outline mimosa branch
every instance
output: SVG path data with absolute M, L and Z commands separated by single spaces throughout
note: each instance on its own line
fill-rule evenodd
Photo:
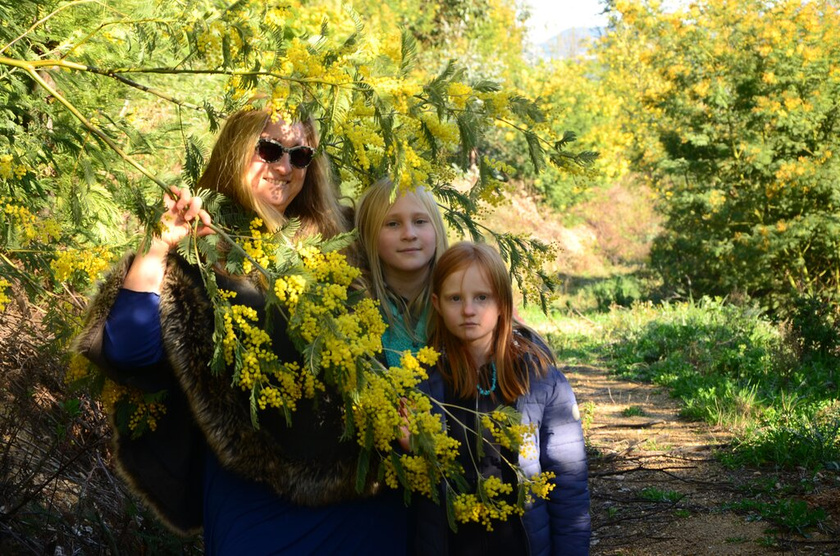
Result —
M 171 188 L 161 181 L 155 175 L 127 153 L 109 137 L 97 126 L 92 123 L 69 101 L 39 75 L 35 68 L 46 64 L 36 62 L 23 61 L 4 57 L 0 57 L 0 64 L 21 68 L 25 71 L 40 85 L 82 123 L 82 125 L 102 141 L 126 162 L 160 187 L 165 194 L 173 195 Z M 243 255 L 265 276 L 270 277 L 269 272 L 252 257 L 240 246 L 221 228 L 211 222 L 208 227 L 224 239 L 234 249 Z M 69 62 L 55 65 L 68 65 L 73 69 L 86 70 L 86 66 Z

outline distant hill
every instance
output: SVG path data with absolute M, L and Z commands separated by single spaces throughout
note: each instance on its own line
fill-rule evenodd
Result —
M 587 49 L 587 45 L 591 40 L 596 39 L 603 33 L 604 27 L 593 27 L 589 28 L 581 27 L 574 27 L 565 30 L 551 38 L 535 46 L 535 53 L 539 58 L 564 59 L 585 55 Z

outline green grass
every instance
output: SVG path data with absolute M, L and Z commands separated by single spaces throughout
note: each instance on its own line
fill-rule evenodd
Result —
M 821 526 L 826 519 L 826 512 L 821 508 L 810 508 L 805 501 L 788 498 L 776 501 L 768 502 L 756 500 L 746 500 L 727 505 L 724 509 L 746 514 L 748 519 L 752 521 L 764 520 L 785 532 L 795 532 L 801 535 L 805 535 L 807 531 Z
M 609 313 L 590 313 L 584 316 L 557 311 L 539 324 L 552 327 L 545 334 L 561 361 L 567 364 L 596 364 L 612 370 L 614 374 L 625 379 L 648 382 L 661 386 L 683 403 L 682 414 L 685 418 L 704 421 L 736 432 L 737 442 L 721 456 L 730 466 L 774 464 L 787 468 L 795 467 L 840 469 L 840 360 L 828 358 L 798 359 L 796 346 L 788 343 L 777 325 L 769 321 L 757 308 L 733 306 L 720 300 L 704 299 L 697 302 L 655 304 L 638 302 L 629 308 L 614 307 Z M 630 417 L 638 410 L 630 407 L 622 413 Z
M 653 487 L 646 487 L 641 490 L 639 494 L 642 499 L 653 502 L 660 502 L 675 503 L 680 501 L 685 495 L 675 491 L 669 490 L 664 490 Z
M 621 411 L 621 415 L 625 417 L 645 416 L 646 412 L 641 407 L 637 406 L 629 406 Z

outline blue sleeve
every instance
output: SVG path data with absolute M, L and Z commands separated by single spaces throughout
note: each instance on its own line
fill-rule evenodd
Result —
M 587 555 L 589 551 L 591 528 L 589 509 L 590 501 L 588 486 L 588 465 L 579 411 L 572 388 L 560 371 L 553 369 L 557 375 L 554 387 L 546 400 L 543 418 L 540 429 L 540 462 L 543 471 L 555 472 L 555 487 L 550 494 L 548 506 L 552 552 L 573 555 Z
M 120 289 L 105 324 L 103 342 L 103 354 L 115 368 L 137 368 L 155 364 L 164 359 L 164 352 L 159 311 L 160 295 L 149 292 L 137 292 L 125 289 Z

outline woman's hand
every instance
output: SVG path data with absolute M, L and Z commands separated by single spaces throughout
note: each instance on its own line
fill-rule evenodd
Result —
M 164 202 L 167 209 L 161 218 L 161 228 L 159 236 L 154 237 L 148 248 L 142 246 L 135 258 L 123 282 L 123 287 L 132 291 L 160 293 L 165 271 L 166 258 L 170 249 L 174 247 L 185 237 L 191 233 L 193 223 L 197 217 L 200 222 L 196 234 L 202 236 L 214 233 L 210 227 L 211 219 L 208 213 L 202 209 L 202 202 L 200 198 L 192 195 L 188 188 L 171 187 L 171 194 L 164 194 Z
M 398 442 L 403 451 L 407 452 L 411 452 L 410 443 L 410 439 L 411 437 L 408 425 L 408 415 L 409 411 L 406 402 L 406 398 L 401 398 L 399 412 L 404 424 L 400 426 L 401 435 L 398 439 Z
M 205 236 L 214 232 L 210 229 L 211 219 L 209 215 L 202 207 L 202 198 L 193 195 L 188 188 L 171 187 L 172 195 L 164 194 L 164 201 L 167 211 L 161 216 L 161 231 L 158 239 L 169 249 L 175 246 L 185 237 L 191 233 L 193 221 L 198 218 L 200 222 L 197 231 L 197 236 Z

